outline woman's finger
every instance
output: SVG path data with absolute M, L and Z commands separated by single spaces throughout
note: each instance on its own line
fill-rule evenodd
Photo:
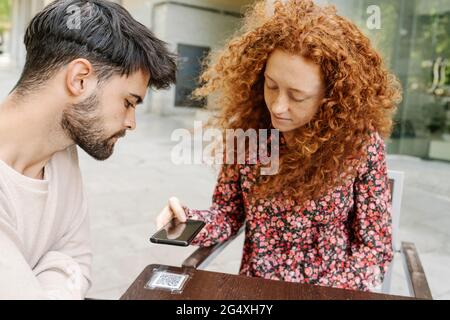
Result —
M 173 218 L 173 214 L 169 207 L 170 206 L 166 206 L 157 218 L 156 223 L 157 227 L 157 231 L 161 229 L 170 222 Z
M 186 214 L 178 198 L 174 197 L 173 197 L 169 199 L 169 204 L 170 208 L 174 214 L 177 219 L 182 222 L 186 222 Z

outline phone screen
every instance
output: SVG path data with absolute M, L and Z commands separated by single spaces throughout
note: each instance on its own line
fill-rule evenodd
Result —
M 174 219 L 152 236 L 150 240 L 152 243 L 173 245 L 180 246 L 189 246 L 197 234 L 202 230 L 205 225 L 204 221 L 191 220 L 187 220 L 185 223 L 181 222 L 177 219 Z

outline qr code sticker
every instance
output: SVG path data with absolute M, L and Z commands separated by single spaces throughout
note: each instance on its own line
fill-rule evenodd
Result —
M 156 272 L 145 288 L 154 289 L 163 289 L 175 291 L 178 291 L 182 289 L 184 284 L 188 278 L 188 275 L 184 275 L 166 272 Z

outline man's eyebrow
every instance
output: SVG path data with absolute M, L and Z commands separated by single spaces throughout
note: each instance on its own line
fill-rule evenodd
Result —
M 143 100 L 144 99 L 140 96 L 136 94 L 130 93 L 130 96 L 134 97 L 137 101 L 136 103 L 138 104 L 142 104 Z
M 289 90 L 299 92 L 297 93 L 307 94 L 309 94 L 303 90 L 298 89 L 294 88 L 289 88 Z M 276 82 L 276 81 L 271 78 L 267 73 L 264 73 L 265 76 L 270 80 Z

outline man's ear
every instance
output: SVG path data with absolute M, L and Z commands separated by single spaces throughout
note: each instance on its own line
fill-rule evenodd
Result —
M 66 83 L 67 89 L 70 94 L 74 96 L 80 96 L 86 94 L 89 90 L 89 88 L 94 80 L 94 74 L 92 65 L 89 61 L 85 59 L 80 58 L 72 61 L 68 64 L 67 68 L 66 79 Z

